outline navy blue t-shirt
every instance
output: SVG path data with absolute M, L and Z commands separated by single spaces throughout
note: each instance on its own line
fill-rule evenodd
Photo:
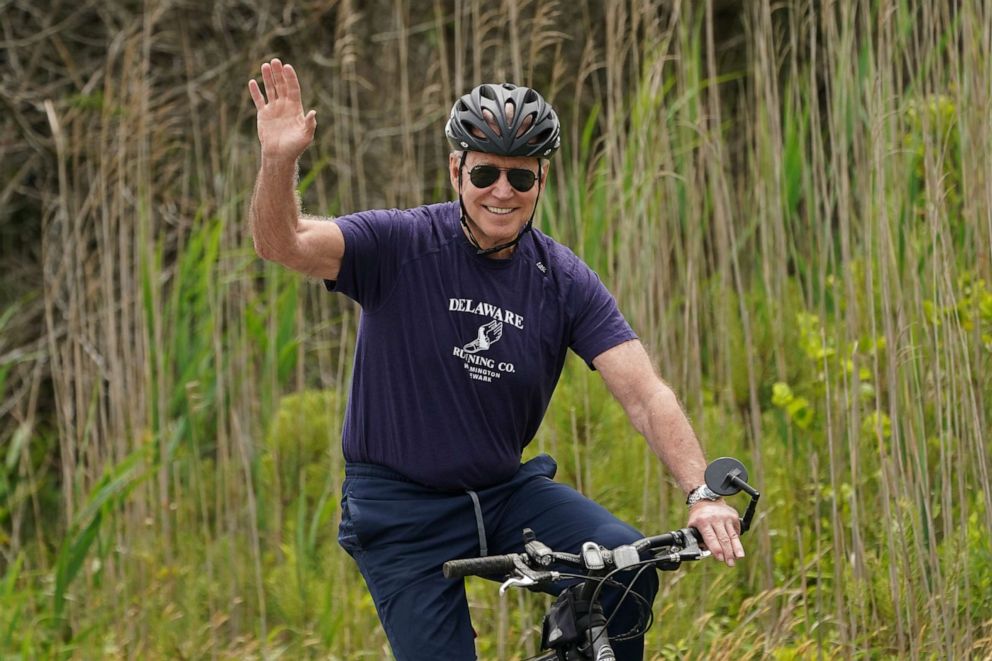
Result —
M 351 392 L 343 428 L 343 451 L 347 461 L 384 465 L 419 483 L 441 489 L 479 489 L 508 479 L 518 469 L 522 451 L 536 434 L 561 372 L 569 347 L 588 363 L 604 351 L 636 337 L 597 275 L 568 249 L 536 230 L 523 238 L 510 258 L 497 260 L 477 255 L 461 230 L 457 201 L 405 210 L 369 211 L 336 218 L 345 238 L 345 252 L 337 280 L 324 283 L 358 302 L 362 307 Z

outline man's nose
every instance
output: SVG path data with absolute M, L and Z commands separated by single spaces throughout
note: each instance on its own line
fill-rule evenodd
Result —
M 512 197 L 514 193 L 514 189 L 510 184 L 508 178 L 508 173 L 504 171 L 501 171 L 497 180 L 493 186 L 493 195 L 501 199 L 508 199 Z

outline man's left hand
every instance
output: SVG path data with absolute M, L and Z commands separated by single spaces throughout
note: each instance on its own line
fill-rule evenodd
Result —
M 703 500 L 690 507 L 688 525 L 699 530 L 703 538 L 703 542 L 717 560 L 723 561 L 729 566 L 734 566 L 736 559 L 743 558 L 745 554 L 740 539 L 740 521 L 738 512 L 723 501 L 711 501 Z

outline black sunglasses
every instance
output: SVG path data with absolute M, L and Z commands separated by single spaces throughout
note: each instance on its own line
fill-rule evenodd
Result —
M 499 178 L 501 172 L 506 172 L 508 181 L 513 188 L 520 192 L 526 192 L 532 189 L 536 181 L 537 175 L 528 169 L 514 168 L 501 168 L 490 165 L 478 165 L 469 170 L 469 177 L 473 185 L 478 188 L 486 188 L 494 184 Z

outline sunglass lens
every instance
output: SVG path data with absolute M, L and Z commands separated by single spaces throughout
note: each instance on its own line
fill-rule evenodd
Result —
M 480 165 L 471 169 L 469 173 L 470 179 L 474 186 L 480 188 L 485 188 L 494 184 L 499 177 L 500 171 L 498 168 L 493 166 Z
M 521 192 L 527 192 L 532 188 L 536 180 L 536 176 L 532 171 L 524 169 L 510 169 L 507 173 L 508 180 L 512 187 Z

